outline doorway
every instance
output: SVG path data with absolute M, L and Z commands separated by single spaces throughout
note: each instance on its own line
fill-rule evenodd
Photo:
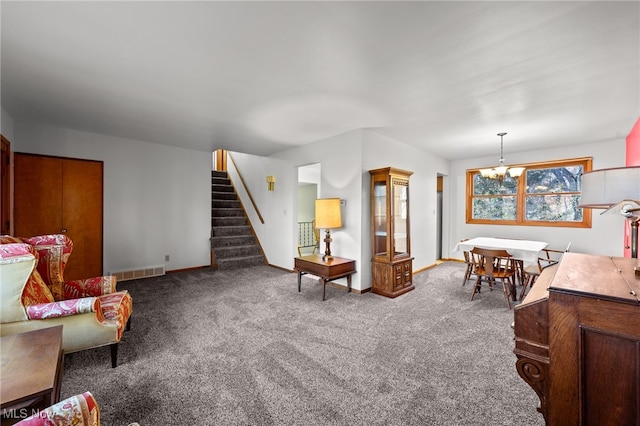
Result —
M 74 248 L 72 260 L 65 267 L 65 280 L 75 280 L 103 275 L 103 162 L 99 161 L 21 153 L 14 153 L 14 234 L 21 236 L 31 236 L 63 233 L 73 241 Z
M 442 257 L 442 239 L 443 231 L 442 233 L 443 225 L 443 176 L 439 175 L 437 177 L 437 189 L 436 212 L 436 259 L 441 261 Z
M 213 171 L 227 171 L 227 151 L 223 149 L 219 149 L 214 151 L 213 156 Z
M 0 135 L 1 143 L 0 173 L 1 177 L 0 190 L 0 234 L 7 235 L 11 234 L 10 211 L 11 213 L 11 198 L 10 193 L 11 189 L 10 154 L 10 142 L 2 135 Z

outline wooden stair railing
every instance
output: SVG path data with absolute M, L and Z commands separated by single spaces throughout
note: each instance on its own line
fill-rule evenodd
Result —
M 237 166 L 232 157 L 230 152 L 226 152 L 228 158 L 231 162 L 239 177 L 244 189 L 247 194 L 256 213 L 261 223 L 264 224 L 265 222 L 246 184 Z

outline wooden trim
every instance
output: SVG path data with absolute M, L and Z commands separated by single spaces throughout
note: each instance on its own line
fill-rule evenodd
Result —
M 256 212 L 261 223 L 264 224 L 265 222 L 252 196 L 247 186 L 245 181 L 242 176 L 235 162 L 234 162 L 230 152 L 227 152 L 227 156 L 229 160 L 233 163 L 235 169 L 246 192 L 251 202 L 253 207 Z
M 427 270 L 431 269 L 439 265 L 437 264 L 439 263 L 434 263 L 418 270 L 414 270 L 412 275 L 414 275 L 418 273 L 423 272 Z
M 295 270 L 293 270 L 286 268 L 278 266 L 268 263 L 267 262 L 267 266 L 269 266 L 282 271 L 292 273 L 298 272 Z
M 559 221 L 529 221 L 525 220 L 525 211 L 526 195 L 525 179 L 518 179 L 516 191 L 512 196 L 516 197 L 516 216 L 515 220 L 501 220 L 473 219 L 473 210 L 472 205 L 473 201 L 473 187 L 474 175 L 479 174 L 480 168 L 466 169 L 465 217 L 465 223 L 470 224 L 496 225 L 517 226 L 534 226 L 553 227 L 576 228 L 591 228 L 592 224 L 592 214 L 591 209 L 583 209 L 583 220 L 579 222 Z M 524 167 L 528 170 L 533 169 L 541 169 L 574 165 L 584 165 L 583 174 L 592 171 L 592 157 L 581 157 L 577 158 L 530 163 L 514 164 L 510 166 L 517 167 Z M 564 194 L 575 194 L 575 192 L 568 192 Z
M 15 152 L 14 155 L 20 155 L 36 157 L 42 157 L 55 159 L 70 160 L 81 161 L 86 162 L 99 163 L 104 164 L 104 160 L 97 160 L 85 158 L 73 157 L 62 156 L 54 155 L 42 154 L 23 152 Z
M 215 151 L 215 162 L 216 166 L 215 167 L 216 171 L 227 171 L 227 160 L 226 155 L 227 151 L 223 149 L 219 149 Z
M 525 169 L 534 169 L 554 167 L 561 167 L 562 164 L 572 164 L 584 162 L 592 163 L 592 157 L 579 157 L 575 158 L 556 160 L 551 160 L 538 162 L 515 164 L 510 164 L 509 167 L 525 167 Z M 467 171 L 478 172 L 482 169 L 488 168 L 486 167 L 475 168 L 467 169 Z M 586 173 L 587 169 L 583 172 Z M 588 171 L 591 171 L 590 167 Z
M 0 138 L 2 154 L 2 163 L 0 167 L 1 174 L 0 185 L 1 200 L 0 201 L 1 210 L 0 215 L 0 233 L 5 234 L 12 234 L 11 229 L 11 182 L 12 178 L 11 163 L 11 143 L 5 136 L 0 134 Z
M 265 261 L 264 262 L 265 265 L 269 265 L 267 257 L 256 232 L 251 221 L 247 216 L 247 211 L 241 199 L 235 190 L 235 185 L 233 190 L 236 192 L 237 198 L 248 222 L 249 226 L 261 253 L 263 256 Z M 215 259 L 215 254 L 213 249 L 211 249 L 211 266 L 217 269 L 218 267 L 217 261 Z M 263 224 L 264 222 L 261 217 L 260 218 Z M 228 177 L 228 170 L 227 175 Z M 261 215 L 258 213 L 259 216 Z
M 333 281 L 327 281 L 326 284 L 328 286 L 345 291 L 346 293 L 348 290 L 348 286 L 337 283 Z M 354 289 L 352 286 L 351 291 L 353 293 L 360 294 L 364 292 L 368 291 L 372 288 L 370 288 L 365 291 Z M 340 277 L 343 278 L 347 278 L 345 277 Z
M 205 265 L 201 266 L 198 266 L 186 268 L 172 270 L 168 271 L 168 270 L 165 271 L 165 275 L 182 272 L 192 271 L 196 270 L 205 269 L 211 268 L 211 265 Z

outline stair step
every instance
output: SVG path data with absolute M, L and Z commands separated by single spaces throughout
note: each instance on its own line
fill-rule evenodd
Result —
M 234 192 L 218 192 L 212 191 L 212 201 L 215 200 L 237 200 L 238 198 L 237 194 Z
M 225 259 L 221 259 L 217 262 L 218 270 L 228 270 L 239 269 L 244 268 L 250 266 L 255 266 L 264 264 L 265 262 L 264 256 L 260 255 L 255 256 L 249 256 L 229 258 Z
M 231 216 L 227 217 L 212 217 L 212 227 L 229 226 L 242 226 L 247 225 L 247 218 L 243 216 Z
M 212 228 L 212 237 L 227 236 L 244 236 L 249 235 L 253 236 L 253 234 L 250 226 L 246 225 L 240 226 L 224 226 L 216 227 Z
M 215 209 L 222 208 L 226 208 L 241 209 L 241 204 L 239 200 L 225 200 L 213 199 L 212 202 L 212 208 Z
M 253 256 L 261 256 L 260 250 L 257 245 L 253 244 L 254 245 L 233 246 L 216 248 L 215 253 L 216 260 L 219 261 L 223 259 L 235 258 Z
M 212 171 L 212 223 L 210 244 L 215 265 L 220 270 L 231 270 L 265 264 L 265 258 L 257 241 L 242 205 L 226 172 Z
M 212 177 L 212 185 L 223 185 L 227 186 L 231 185 L 231 181 L 229 178 L 225 177 Z
M 226 185 L 212 184 L 212 192 L 231 192 L 235 193 L 235 190 L 233 186 L 231 185 Z
M 234 217 L 240 216 L 244 217 L 244 210 L 241 208 L 216 208 L 212 209 L 212 217 L 225 217 L 236 216 Z
M 231 246 L 240 245 L 256 244 L 255 235 L 244 235 L 242 236 L 215 236 L 210 239 L 211 243 L 211 248 L 214 249 Z

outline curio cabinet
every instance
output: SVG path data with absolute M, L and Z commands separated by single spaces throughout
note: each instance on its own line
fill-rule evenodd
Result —
M 372 292 L 389 297 L 396 297 L 414 289 L 412 278 L 412 260 L 410 248 L 409 181 L 412 172 L 389 167 L 369 171 L 371 178 L 371 221 L 372 255 Z

